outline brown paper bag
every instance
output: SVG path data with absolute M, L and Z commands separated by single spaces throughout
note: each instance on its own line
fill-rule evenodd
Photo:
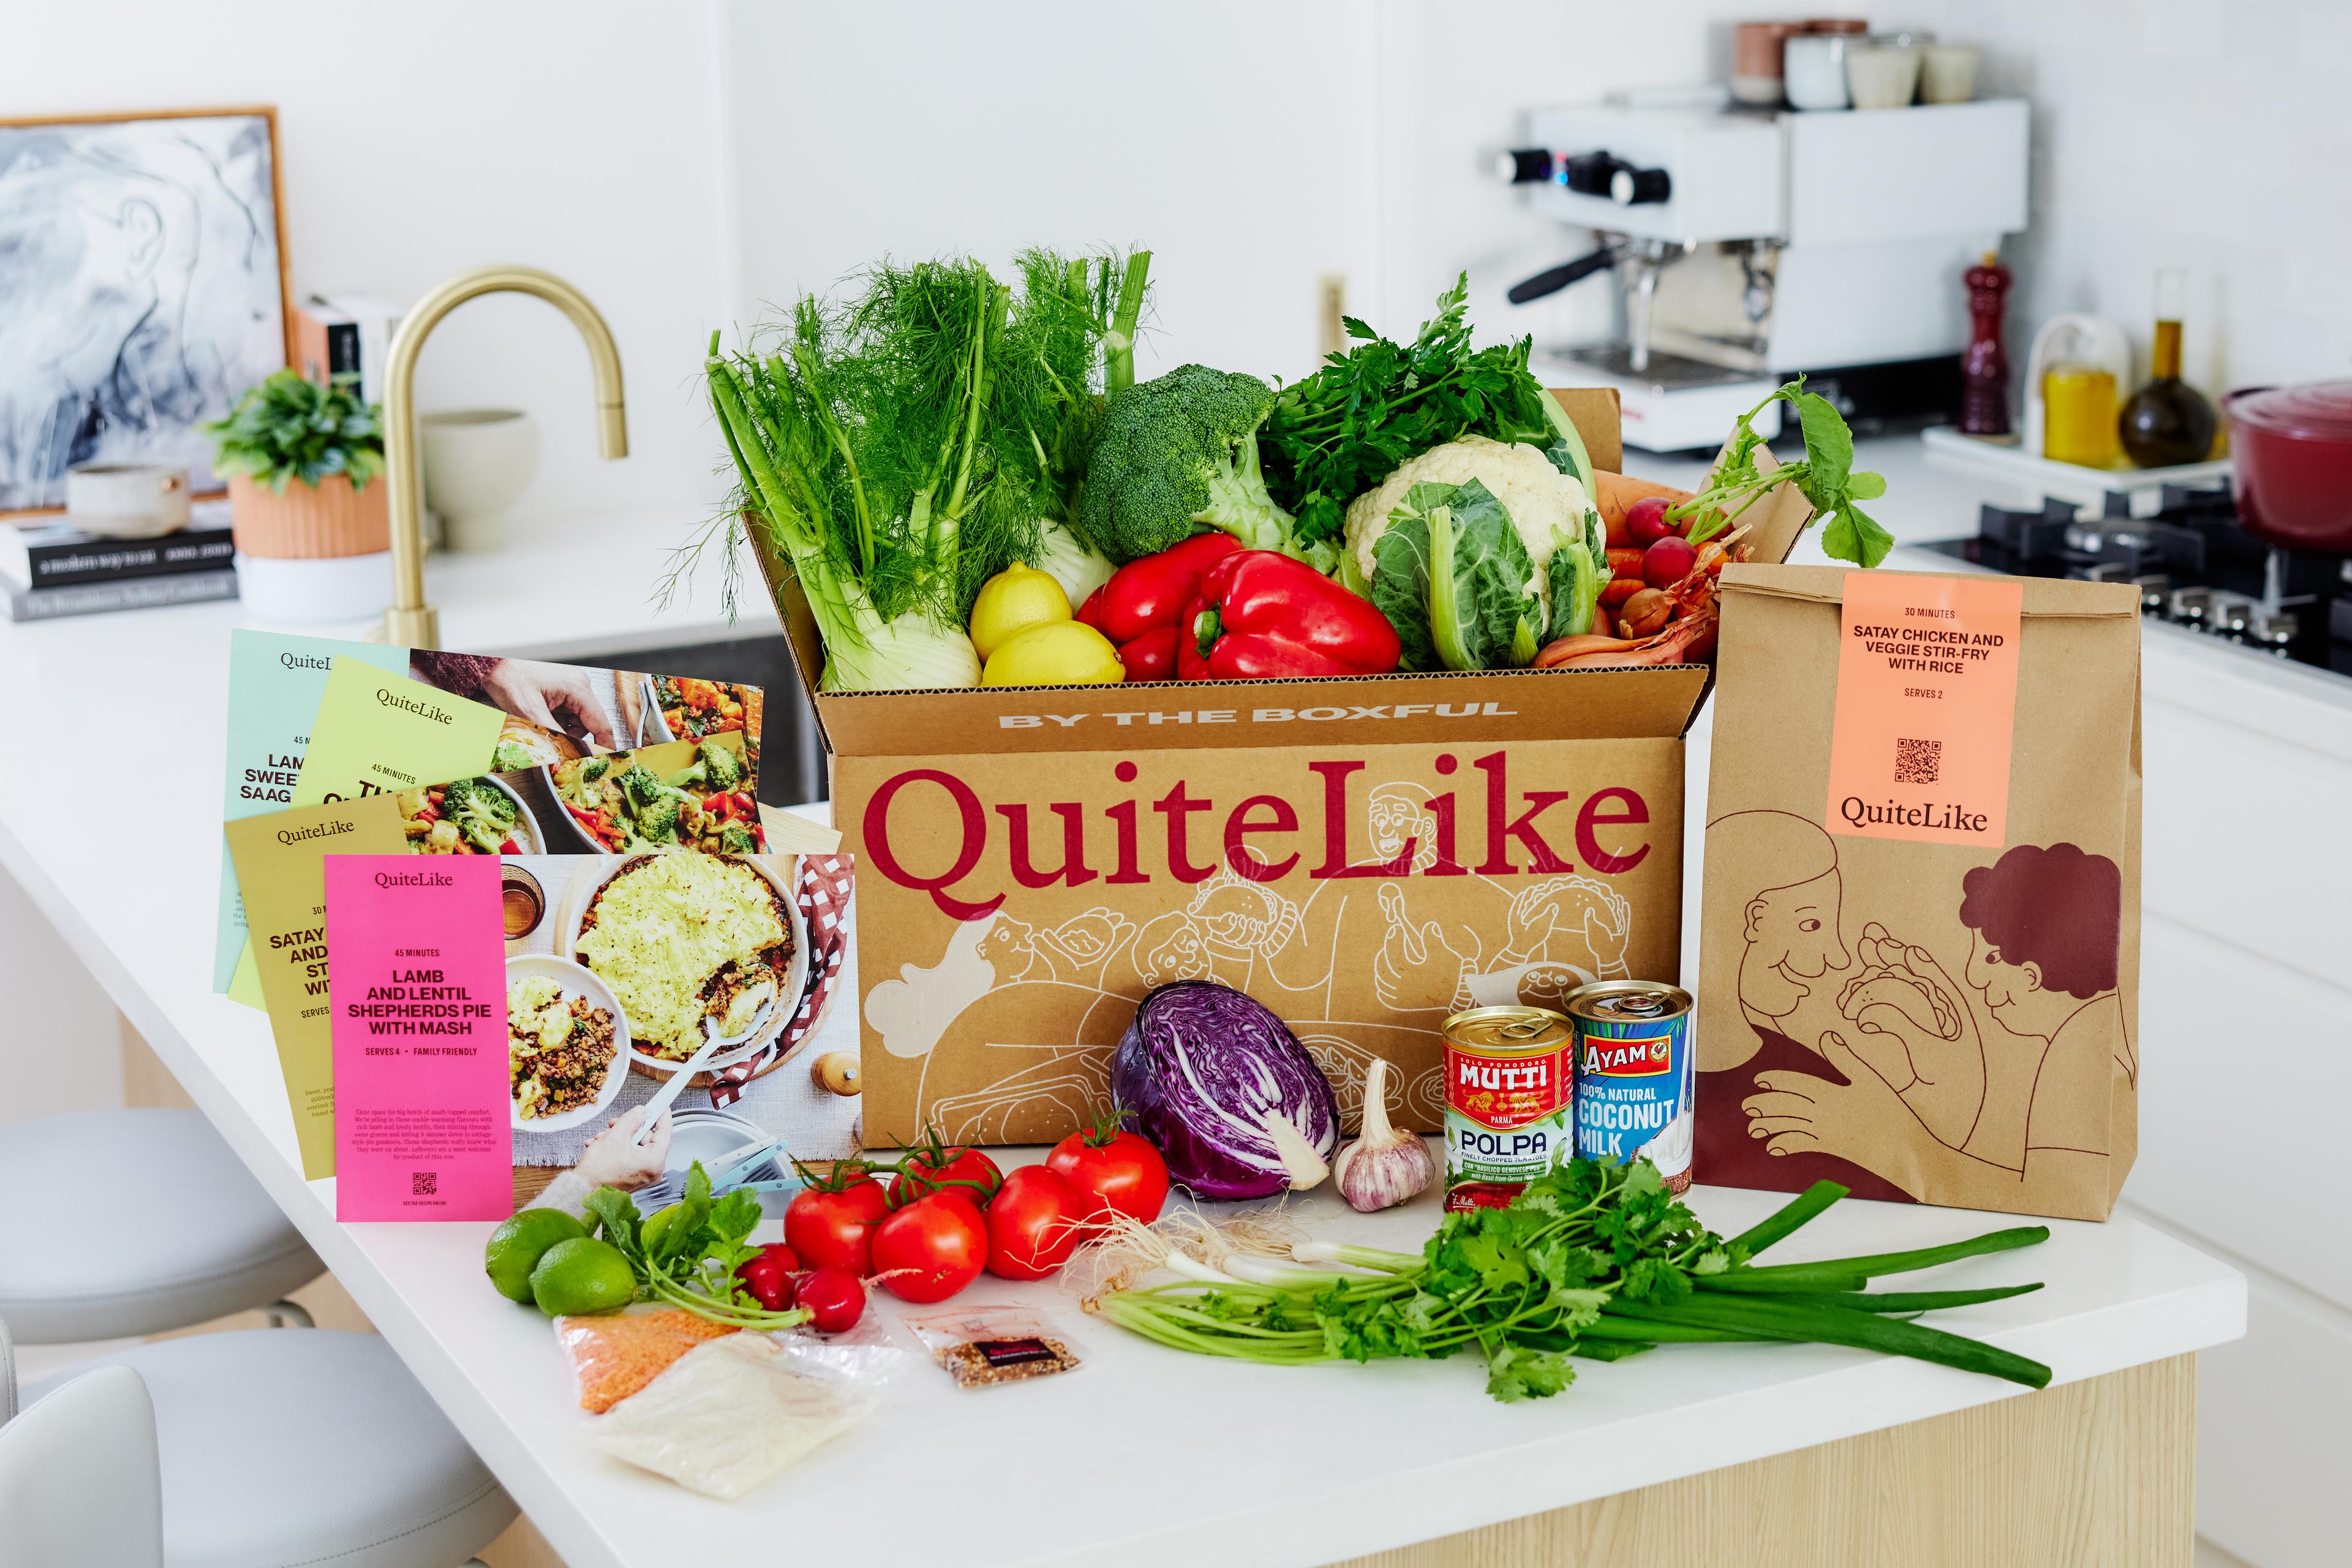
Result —
M 1791 1192 L 1827 1177 L 1866 1197 L 2079 1218 L 2106 1217 L 2135 1155 L 2141 785 L 2137 591 L 2126 584 L 1751 565 L 1726 569 L 1705 852 L 1697 1033 L 1697 1181 Z

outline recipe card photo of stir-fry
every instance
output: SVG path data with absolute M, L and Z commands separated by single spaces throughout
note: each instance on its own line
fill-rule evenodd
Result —
M 745 732 L 730 730 L 699 740 L 680 740 L 610 754 L 572 758 L 538 767 L 392 793 L 407 846 L 420 854 L 637 854 L 685 848 L 730 855 L 757 854 L 765 847 L 756 801 L 756 775 Z

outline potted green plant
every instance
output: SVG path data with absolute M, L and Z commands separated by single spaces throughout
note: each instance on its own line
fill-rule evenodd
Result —
M 217 443 L 214 469 L 227 477 L 236 548 L 246 555 L 278 560 L 333 559 L 382 552 L 389 550 L 386 486 L 371 484 L 385 471 L 380 409 L 358 396 L 355 375 L 339 375 L 320 384 L 288 368 L 275 373 L 246 391 L 226 417 L 203 427 Z

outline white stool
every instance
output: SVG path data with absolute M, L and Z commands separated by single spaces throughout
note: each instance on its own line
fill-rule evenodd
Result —
M 167 1568 L 283 1568 L 331 1563 L 335 1568 L 454 1568 L 497 1537 L 519 1511 L 496 1480 L 383 1341 L 375 1335 L 326 1331 L 259 1330 L 171 1339 L 104 1358 L 100 1366 L 135 1371 L 152 1398 L 161 1479 L 163 1560 Z M 42 1400 L 65 1396 L 93 1373 L 85 1366 L 27 1387 L 20 1423 L 42 1419 Z M 0 1427 L 0 1496 L 6 1492 L 6 1454 L 16 1426 Z M 7 1522 L 0 1520 L 0 1559 L 14 1563 Z
M 79 1379 L 45 1402 L 37 1415 L 0 1426 L 0 1560 L 14 1568 L 78 1568 L 91 1563 L 112 1568 L 163 1568 L 157 1456 L 152 1406 L 140 1378 L 125 1368 L 105 1368 Z
M 0 1138 L 0 1191 L 14 1194 L 0 1220 L 0 1319 L 26 1344 L 84 1342 L 152 1334 L 268 1305 L 324 1272 L 306 1242 L 205 1119 L 192 1110 L 135 1109 L 61 1115 L 10 1125 Z

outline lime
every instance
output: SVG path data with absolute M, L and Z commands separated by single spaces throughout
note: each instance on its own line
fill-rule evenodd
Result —
M 547 1316 L 592 1314 L 614 1310 L 628 1304 L 635 1296 L 635 1277 L 626 1258 L 610 1243 L 583 1237 L 559 1241 L 546 1250 L 530 1277 L 532 1298 Z
M 500 1225 L 492 1234 L 486 1247 L 485 1269 L 495 1289 L 509 1300 L 527 1303 L 533 1300 L 530 1274 L 543 1254 L 558 1241 L 584 1237 L 588 1233 L 581 1222 L 571 1214 L 553 1208 L 526 1208 Z

